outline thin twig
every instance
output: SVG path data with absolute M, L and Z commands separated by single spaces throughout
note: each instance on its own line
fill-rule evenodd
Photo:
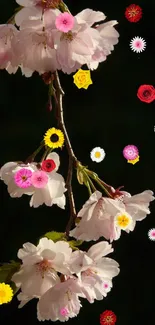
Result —
M 64 92 L 61 86 L 59 77 L 58 72 L 54 72 L 55 90 L 56 88 L 57 105 L 58 125 L 64 134 L 65 138 L 65 142 L 69 158 L 68 175 L 67 173 L 66 187 L 68 191 L 69 202 L 70 206 L 70 217 L 68 223 L 66 227 L 66 235 L 69 236 L 69 232 L 75 220 L 76 216 L 76 211 L 73 193 L 72 186 L 72 184 L 73 164 L 76 164 L 77 160 L 77 159 L 72 148 L 68 134 L 66 128 L 64 120 L 63 112 L 62 97 L 64 96 Z

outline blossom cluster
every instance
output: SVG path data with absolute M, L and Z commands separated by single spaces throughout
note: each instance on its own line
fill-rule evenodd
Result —
M 71 14 L 62 1 L 54 0 L 17 0 L 16 2 L 22 6 L 15 16 L 15 21 L 16 27 L 12 24 L 6 24 L 0 25 L 0 69 L 5 69 L 10 73 L 16 73 L 19 66 L 26 77 L 31 77 L 35 70 L 40 74 L 50 71 L 53 72 L 57 70 L 61 70 L 65 73 L 69 74 L 79 69 L 85 64 L 92 70 L 97 69 L 99 63 L 105 61 L 107 57 L 114 49 L 114 45 L 118 43 L 119 34 L 114 27 L 118 22 L 115 20 L 103 23 L 106 17 L 102 12 L 86 9 L 74 16 Z
M 116 189 L 102 181 L 97 175 L 81 164 L 75 156 L 68 136 L 63 117 L 62 98 L 62 91 L 57 70 L 60 70 L 68 74 L 78 71 L 73 77 L 75 83 L 78 87 L 87 89 L 92 82 L 90 78 L 90 71 L 84 71 L 80 68 L 85 64 L 91 70 L 97 69 L 99 63 L 105 61 L 108 55 L 114 50 L 114 46 L 118 43 L 119 34 L 115 28 L 116 20 L 105 22 L 106 16 L 101 11 L 94 11 L 88 8 L 73 16 L 62 0 L 15 0 L 20 6 L 14 16 L 14 20 L 0 26 L 0 69 L 5 69 L 10 73 L 16 73 L 19 67 L 26 77 L 31 77 L 34 72 L 38 72 L 49 87 L 49 96 L 54 98 L 57 111 L 57 120 L 61 130 L 52 128 L 47 131 L 39 148 L 24 162 L 7 162 L 0 168 L 0 178 L 7 186 L 8 192 L 12 198 L 19 198 L 24 195 L 30 196 L 30 206 L 36 208 L 44 204 L 49 207 L 55 204 L 64 210 L 66 203 L 66 190 L 69 198 L 70 210 L 70 217 L 69 222 L 63 235 L 56 239 L 46 234 L 37 245 L 27 242 L 18 252 L 18 257 L 22 263 L 14 262 L 9 264 L 4 270 L 8 273 L 6 277 L 7 283 L 0 283 L 0 304 L 10 302 L 15 292 L 9 284 L 15 283 L 20 308 L 33 299 L 37 299 L 37 316 L 39 321 L 49 320 L 54 321 L 66 321 L 70 318 L 77 316 L 82 306 L 82 298 L 92 303 L 96 300 L 102 300 L 113 287 L 112 279 L 119 274 L 119 265 L 114 259 L 105 256 L 113 252 L 112 245 L 107 242 L 103 238 L 111 242 L 120 238 L 122 229 L 128 233 L 134 230 L 137 221 L 143 220 L 150 212 L 149 205 L 155 198 L 151 189 L 132 196 L 129 192 L 122 191 L 120 187 Z M 72 170 L 75 166 L 78 183 L 87 187 L 89 194 L 89 198 L 77 214 L 72 189 Z M 63 147 L 65 141 L 69 159 L 68 175 L 66 182 L 63 176 L 57 172 L 60 165 L 59 155 L 53 150 Z M 124 150 L 124 156 L 134 162 L 139 154 L 134 146 L 127 146 Z M 93 160 L 98 162 L 106 156 L 104 150 L 98 147 L 90 153 Z M 105 325 L 105 319 L 115 323 L 116 317 L 109 311 L 105 311 L 99 320 Z M 96 241 L 101 239 L 101 241 L 91 246 L 87 252 L 76 247 L 85 241 Z M 155 90 L 151 88 L 143 90 L 143 101 L 151 101 L 150 97 Z M 130 10 L 130 20 L 136 21 L 138 7 L 132 6 Z M 41 150 L 45 146 L 45 152 L 40 160 L 36 162 L 36 156 Z M 106 193 L 106 197 L 95 187 L 93 181 Z M 72 225 L 70 221 L 75 221 L 75 226 L 71 231 Z M 49 100 L 50 110 L 53 104 Z M 73 237 L 77 240 L 72 240 L 68 238 Z
M 51 206 L 56 203 L 60 208 L 64 209 L 66 201 L 66 198 L 64 194 L 66 192 L 65 183 L 63 176 L 57 173 L 60 163 L 59 155 L 55 152 L 51 152 L 41 163 L 34 162 L 26 164 L 25 163 L 11 162 L 6 163 L 0 170 L 0 177 L 8 187 L 8 192 L 12 198 L 18 198 L 25 194 L 31 196 L 30 205 L 32 207 L 37 207 L 45 203 L 47 206 Z
M 30 243 L 25 243 L 22 249 L 19 249 L 18 254 L 18 258 L 22 260 L 22 264 L 19 271 L 13 275 L 12 280 L 21 291 L 17 297 L 20 302 L 19 308 L 23 307 L 27 302 L 34 298 L 38 298 L 37 311 L 37 316 L 39 321 L 49 320 L 54 321 L 64 321 L 74 317 L 78 314 L 82 305 L 79 298 L 86 298 L 91 304 L 96 300 L 102 300 L 112 288 L 112 281 L 113 277 L 117 276 L 119 272 L 119 264 L 114 260 L 105 256 L 113 251 L 111 245 L 104 241 L 91 246 L 87 252 L 79 250 L 73 251 L 70 247 L 68 242 L 62 241 L 55 242 L 45 237 L 39 240 L 39 244 L 36 246 Z

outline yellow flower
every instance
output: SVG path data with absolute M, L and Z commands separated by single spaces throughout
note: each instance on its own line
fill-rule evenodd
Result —
M 11 287 L 10 286 L 10 285 L 4 283 L 0 283 L 0 305 L 6 303 L 7 303 L 11 301 L 13 297 L 13 291 Z
M 132 217 L 131 219 L 130 215 L 126 214 L 117 214 L 115 220 L 115 222 L 116 226 L 117 226 L 122 229 L 124 230 L 125 229 L 129 226 L 132 221 Z
M 137 158 L 133 160 L 128 160 L 128 163 L 130 163 L 134 165 L 135 164 L 138 162 L 139 162 L 139 156 L 137 156 Z
M 93 83 L 91 79 L 91 77 L 90 70 L 85 70 L 79 69 L 73 76 L 74 82 L 76 86 L 80 89 L 82 88 L 87 89 L 89 85 L 91 85 Z
M 49 147 L 50 148 L 54 148 L 52 149 L 62 147 L 64 143 L 64 135 L 62 131 L 53 127 L 48 130 L 47 131 L 45 134 L 44 139 L 45 145 Z

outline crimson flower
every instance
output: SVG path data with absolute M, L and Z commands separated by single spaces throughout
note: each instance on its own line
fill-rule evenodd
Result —
M 56 168 L 56 164 L 55 164 L 54 160 L 50 159 L 46 159 L 48 160 L 44 160 L 42 163 L 42 167 L 41 165 L 42 170 L 47 171 L 45 172 L 50 172 L 54 170 Z
M 137 22 L 141 19 L 142 15 L 142 8 L 138 5 L 132 4 L 126 8 L 125 15 L 126 19 L 130 22 L 136 23 Z
M 100 315 L 100 324 L 103 325 L 115 325 L 117 318 L 115 314 L 113 314 L 115 313 L 109 310 L 107 310 L 105 311 L 101 314 Z
M 147 103 L 151 103 L 155 98 L 155 88 L 151 85 L 141 85 L 138 90 L 137 95 L 140 100 Z

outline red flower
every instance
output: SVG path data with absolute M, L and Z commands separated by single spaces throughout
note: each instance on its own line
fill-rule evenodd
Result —
M 103 325 L 115 325 L 117 318 L 115 314 L 113 314 L 115 313 L 109 310 L 107 310 L 103 312 L 100 316 L 100 324 Z
M 136 23 L 137 22 L 141 19 L 142 15 L 142 8 L 140 6 L 133 4 L 131 4 L 131 5 L 127 7 L 125 12 L 125 16 L 128 21 Z
M 50 159 L 46 159 L 48 160 L 44 160 L 42 163 L 42 167 L 41 165 L 42 170 L 47 171 L 45 172 L 50 172 L 54 170 L 56 168 L 56 164 L 55 164 L 54 160 Z
M 151 85 L 141 85 L 138 90 L 137 95 L 140 100 L 147 103 L 151 103 L 155 98 L 155 88 Z

